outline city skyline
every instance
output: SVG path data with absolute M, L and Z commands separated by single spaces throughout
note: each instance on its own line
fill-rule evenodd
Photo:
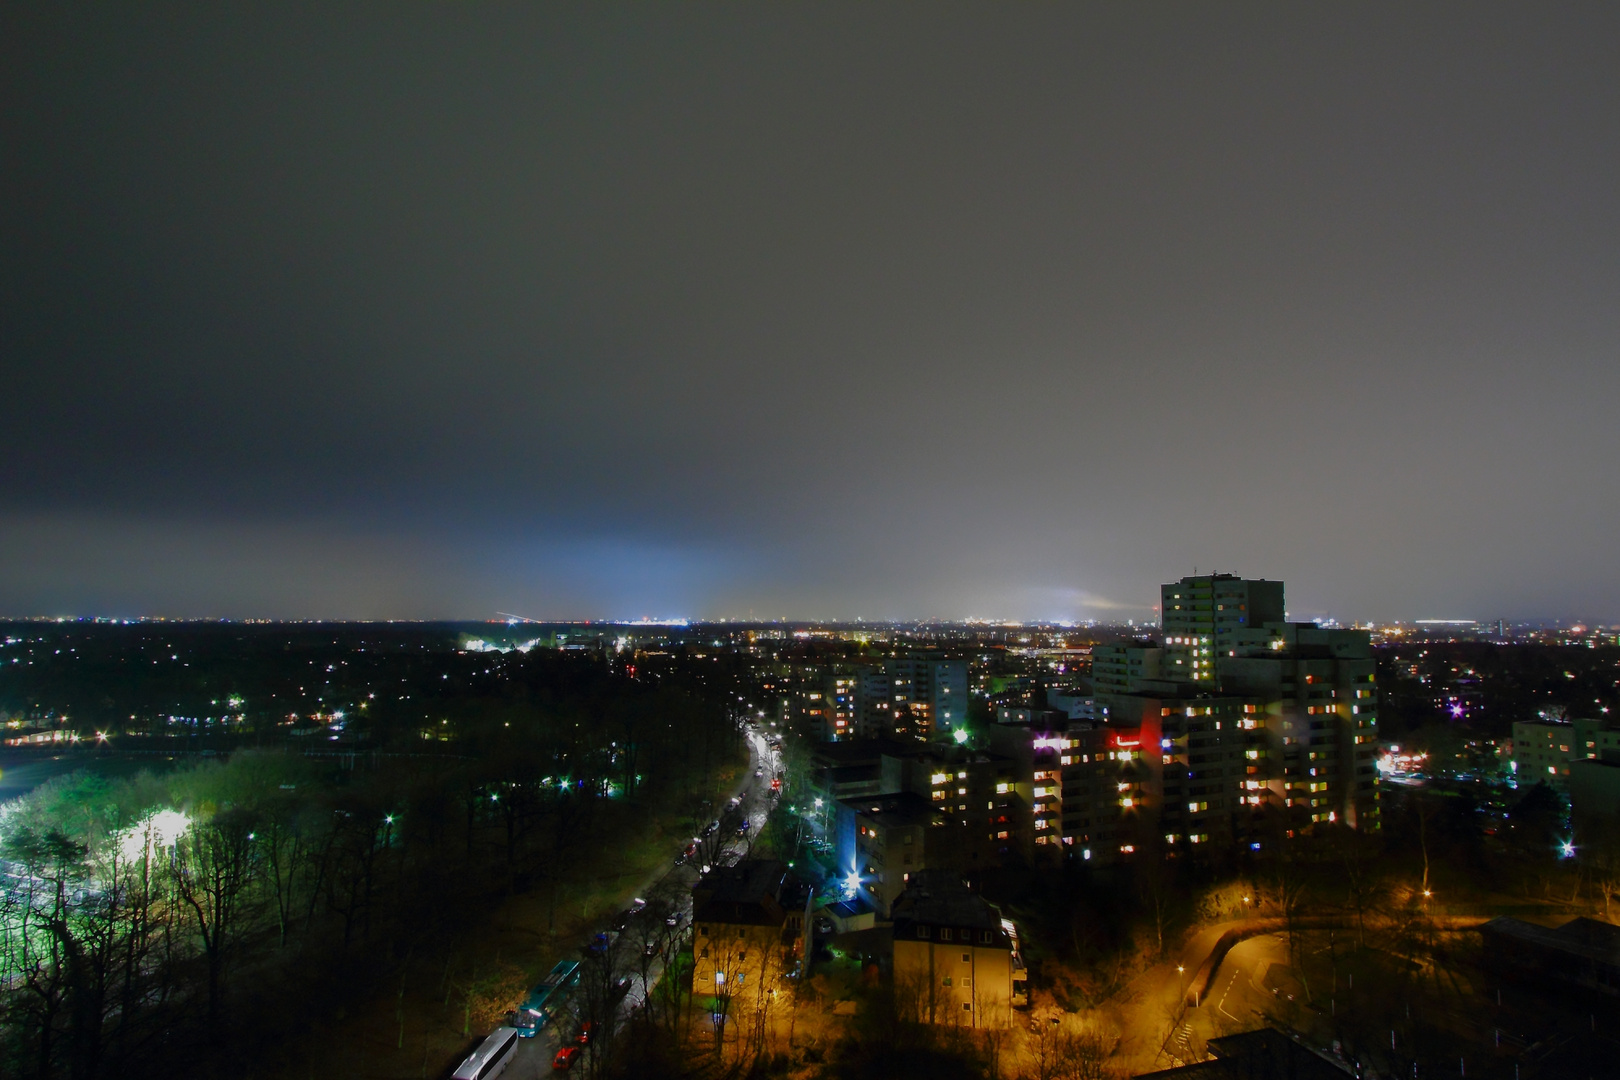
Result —
M 288 618 L 639 618 L 1148 620 L 1162 578 L 1216 568 L 1289 580 L 1296 618 L 1620 621 L 1620 573 L 1607 544 L 1620 522 L 1616 281 L 1616 10 L 1473 4 L 1357 11 L 857 8 L 795 11 L 181 8 L 81 16 L 57 8 L 0 15 L 8 110 L 0 110 L 0 356 L 12 421 L 0 478 L 0 612 Z

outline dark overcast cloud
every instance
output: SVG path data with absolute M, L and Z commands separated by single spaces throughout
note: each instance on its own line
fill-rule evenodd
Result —
M 1360 617 L 1620 615 L 1620 424 L 1620 5 L 1449 5 L 561 6 L 9 5 L 0 16 L 0 611 L 274 615 L 688 615 L 1142 617 L 1160 582 L 1200 566 L 1286 579 L 1295 611 Z

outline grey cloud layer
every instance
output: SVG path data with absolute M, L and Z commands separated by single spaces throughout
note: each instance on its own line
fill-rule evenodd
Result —
M 1347 616 L 1620 614 L 1620 574 L 1606 548 L 1614 531 L 1620 211 L 1611 191 L 1620 156 L 1614 8 L 1535 11 L 1476 4 L 1349 12 L 861 7 L 800 10 L 341 7 L 299 12 L 212 5 L 153 12 L 12 11 L 0 31 L 7 109 L 0 113 L 0 365 L 9 435 L 0 476 L 0 611 L 102 611 L 129 604 L 179 614 L 483 615 L 510 602 L 555 615 L 1088 616 L 1152 605 L 1155 582 L 1201 565 L 1288 579 L 1295 607 Z

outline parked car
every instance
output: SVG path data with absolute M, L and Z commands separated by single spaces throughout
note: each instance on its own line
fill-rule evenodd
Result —
M 553 1060 L 553 1069 L 557 1071 L 566 1071 L 570 1070 L 576 1057 L 581 1053 L 580 1045 L 570 1044 L 560 1048 Z
M 592 1021 L 587 1020 L 581 1026 L 575 1040 L 576 1044 L 580 1047 L 585 1047 L 589 1045 L 594 1026 Z
M 672 928 L 679 926 L 685 916 L 683 911 L 678 909 L 669 913 L 665 920 L 666 926 Z

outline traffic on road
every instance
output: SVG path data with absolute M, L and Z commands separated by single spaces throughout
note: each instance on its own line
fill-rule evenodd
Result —
M 563 960 L 508 1013 L 506 1025 L 495 1030 L 453 1074 L 488 1080 L 509 1069 L 522 1078 L 571 1071 L 591 1049 L 593 1028 L 587 1004 L 608 1005 L 606 1013 L 617 1022 L 643 1006 L 668 962 L 681 950 L 691 925 L 691 890 L 702 875 L 717 866 L 728 866 L 745 857 L 783 787 L 780 739 L 759 730 L 757 721 L 744 721 L 744 733 L 750 752 L 750 766 L 719 816 L 709 821 L 673 855 L 671 867 L 639 889 L 627 906 L 579 946 L 579 960 Z

